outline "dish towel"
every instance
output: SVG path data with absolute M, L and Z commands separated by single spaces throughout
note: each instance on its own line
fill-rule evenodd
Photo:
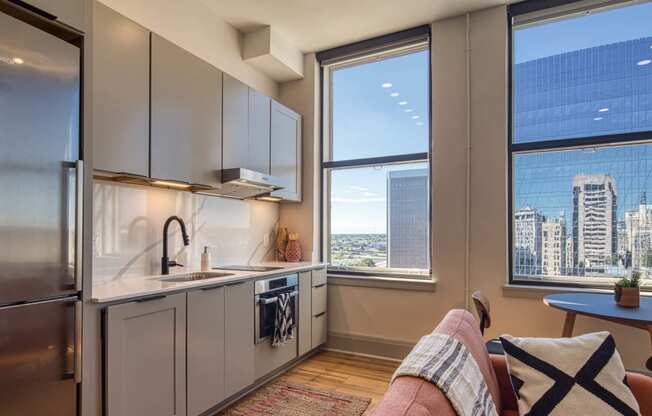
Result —
M 498 416 L 497 410 L 482 374 L 476 362 L 463 343 L 446 334 L 434 333 L 423 337 L 403 361 L 392 377 L 392 382 L 399 376 L 410 376 L 422 378 L 436 385 L 443 394 L 447 397 L 458 416 Z
M 293 311 L 291 305 L 291 297 L 289 293 L 283 293 L 278 295 L 278 301 L 276 311 L 274 333 L 272 343 L 272 347 L 278 347 L 285 344 L 294 337 L 294 326 Z

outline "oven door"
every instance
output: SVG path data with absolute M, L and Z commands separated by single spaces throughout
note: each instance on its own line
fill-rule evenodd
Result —
M 275 321 L 278 304 L 278 295 L 284 293 L 290 293 L 290 302 L 292 313 L 293 323 L 296 329 L 297 324 L 298 310 L 298 303 L 297 299 L 298 291 L 298 286 L 291 286 L 276 291 L 272 291 L 256 295 L 255 302 L 256 306 L 255 321 L 255 343 L 258 344 L 272 338 L 275 328 Z

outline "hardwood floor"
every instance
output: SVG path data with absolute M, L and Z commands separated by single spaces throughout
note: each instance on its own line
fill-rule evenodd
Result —
M 302 384 L 325 390 L 371 398 L 372 402 L 365 415 L 369 414 L 371 409 L 378 403 L 387 389 L 390 378 L 400 363 L 398 362 L 333 352 L 321 352 L 284 374 L 281 378 L 293 383 Z

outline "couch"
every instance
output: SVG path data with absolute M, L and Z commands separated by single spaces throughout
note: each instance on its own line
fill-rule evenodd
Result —
M 516 396 L 513 391 L 507 369 L 505 357 L 501 355 L 493 355 L 488 353 L 477 322 L 470 312 L 463 310 L 451 310 L 434 331 L 453 336 L 465 345 L 477 363 L 493 398 L 500 415 L 509 416 L 518 416 Z M 446 397 L 440 392 L 436 386 L 422 379 L 408 376 L 404 376 L 396 379 L 372 413 L 372 416 L 457 416 Z M 652 416 L 652 378 L 644 375 L 630 372 L 626 375 L 628 383 L 639 404 L 642 416 Z

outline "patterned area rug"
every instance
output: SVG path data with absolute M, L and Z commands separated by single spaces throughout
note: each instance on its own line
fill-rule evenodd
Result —
M 371 402 L 371 398 L 366 398 L 325 391 L 306 386 L 289 383 L 281 380 L 260 388 L 244 398 L 226 410 L 220 413 L 220 416 L 331 416 L 361 416 L 365 411 Z

